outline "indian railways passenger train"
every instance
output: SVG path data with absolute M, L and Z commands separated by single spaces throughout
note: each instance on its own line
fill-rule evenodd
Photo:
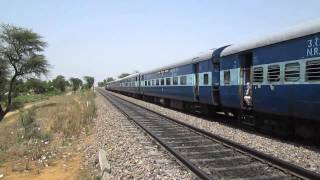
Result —
M 211 50 L 199 56 L 190 58 L 178 63 L 141 73 L 134 74 L 107 84 L 106 89 L 139 98 L 160 103 L 169 107 L 187 110 L 194 108 L 198 108 L 207 113 L 223 112 L 227 115 L 239 117 L 242 122 L 247 123 L 259 128 L 263 128 L 279 132 L 287 132 L 299 134 L 305 137 L 319 135 L 320 107 L 320 20 L 291 28 L 284 32 L 241 44 L 230 45 Z

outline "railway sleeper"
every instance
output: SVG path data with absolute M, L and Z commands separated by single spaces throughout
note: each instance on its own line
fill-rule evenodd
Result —
M 191 159 L 205 159 L 203 158 L 211 159 L 220 158 L 233 157 L 242 156 L 238 153 L 233 152 L 235 151 L 227 151 L 222 150 L 218 151 L 211 151 L 199 153 L 185 153 L 185 156 Z

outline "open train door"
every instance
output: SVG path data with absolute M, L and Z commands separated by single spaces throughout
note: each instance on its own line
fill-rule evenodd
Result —
M 199 100 L 199 73 L 200 67 L 199 63 L 197 63 L 193 64 L 193 65 L 195 77 L 193 89 L 194 95 L 194 100 L 197 102 L 199 102 L 200 98 Z
M 239 86 L 240 104 L 241 108 L 247 110 L 251 110 L 252 108 L 252 76 L 251 72 L 253 61 L 253 56 L 252 52 L 250 52 L 240 55 L 240 82 Z

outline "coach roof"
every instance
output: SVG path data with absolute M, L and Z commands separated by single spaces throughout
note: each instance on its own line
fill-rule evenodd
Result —
M 320 31 L 320 19 L 318 19 L 313 21 L 301 24 L 297 26 L 294 26 L 290 28 L 283 32 L 267 36 L 264 38 L 259 39 L 239 44 L 232 45 L 224 49 L 221 54 L 222 57 L 225 56 L 252 49 L 269 45 L 292 39 L 293 39 L 317 33 Z
M 136 77 L 136 76 L 140 74 L 141 73 L 136 73 L 129 75 L 122 78 L 117 79 L 113 81 L 107 83 L 112 83 L 116 82 L 130 78 Z
M 216 49 L 211 49 L 205 52 L 200 53 L 199 55 L 192 58 L 187 59 L 179 62 L 174 63 L 170 65 L 164 66 L 160 68 L 158 68 L 148 71 L 142 73 L 142 74 L 146 74 L 158 72 L 163 70 L 167 70 L 178 67 L 185 65 L 191 64 L 202 61 L 207 60 L 211 58 L 212 58 L 213 51 Z

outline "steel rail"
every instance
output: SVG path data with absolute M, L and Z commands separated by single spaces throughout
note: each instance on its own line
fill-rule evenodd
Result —
M 243 152 L 252 157 L 261 161 L 265 162 L 278 169 L 284 172 L 292 175 L 299 178 L 304 179 L 320 179 L 320 174 L 310 171 L 301 167 L 272 156 L 258 151 L 227 139 L 213 134 L 204 130 L 182 122 L 167 116 L 155 111 L 134 103 L 127 100 L 111 94 L 104 90 L 98 90 L 99 93 L 106 98 L 123 114 L 129 119 L 135 122 L 138 126 L 144 130 L 152 137 L 156 140 L 166 149 L 171 153 L 188 168 L 199 177 L 203 179 L 212 179 L 208 174 L 204 172 L 182 156 L 177 151 L 170 147 L 160 139 L 153 133 L 147 129 L 143 127 L 143 125 L 136 121 L 132 118 L 109 98 L 105 93 L 109 95 L 122 100 L 126 102 L 148 111 L 157 115 L 164 118 L 188 128 L 213 140 L 221 143 L 232 148 L 236 149 L 241 152 Z

